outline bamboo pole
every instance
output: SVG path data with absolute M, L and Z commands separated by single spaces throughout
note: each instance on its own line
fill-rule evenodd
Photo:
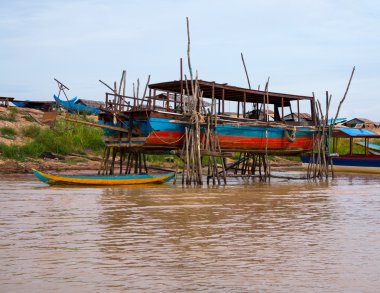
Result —
M 124 151 L 120 146 L 119 148 L 119 154 L 120 158 L 119 165 L 119 174 L 122 175 L 123 159 L 123 155 Z
M 247 80 L 249 88 L 250 89 L 251 89 L 251 85 L 250 82 L 249 77 L 245 63 L 242 51 L 241 53 L 241 57 L 243 64 Z
M 141 108 L 143 105 L 143 103 L 145 99 L 147 90 L 150 80 L 150 75 L 148 75 L 148 77 L 145 87 L 143 96 L 141 101 L 140 106 Z
M 352 70 L 350 78 L 346 88 L 346 90 L 343 97 L 340 102 L 338 108 L 337 113 L 336 111 L 336 115 L 333 122 L 333 124 L 334 126 L 337 119 L 342 105 L 345 100 L 351 83 L 355 70 L 355 65 Z

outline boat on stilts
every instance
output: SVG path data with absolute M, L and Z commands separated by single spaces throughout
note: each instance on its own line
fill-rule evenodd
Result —
M 201 109 L 205 117 L 211 110 L 216 113 L 215 134 L 217 134 L 221 150 L 228 152 L 249 152 L 273 155 L 297 155 L 311 150 L 313 145 L 313 137 L 316 133 L 314 115 L 314 97 L 269 92 L 254 90 L 199 80 L 198 84 L 203 95 Z M 165 150 L 174 150 L 182 148 L 185 137 L 185 128 L 191 125 L 192 99 L 191 95 L 182 94 L 185 83 L 180 80 L 149 85 L 149 96 L 144 99 L 132 98 L 127 104 L 124 100 L 122 105 L 112 104 L 109 112 L 105 111 L 99 114 L 99 127 L 104 127 L 104 143 L 110 147 L 134 147 L 149 151 L 156 149 Z M 300 103 L 312 109 L 308 120 L 300 119 Z M 206 121 L 200 121 L 201 140 L 205 138 L 206 128 Z M 227 112 L 227 104 L 238 109 L 235 113 Z M 106 105 L 110 105 L 112 94 L 108 93 L 106 97 Z M 293 119 L 285 118 L 288 113 L 292 113 Z M 117 111 L 117 119 L 114 118 Z
M 189 185 L 192 181 L 202 183 L 203 157 L 211 158 L 208 162 L 207 180 L 226 181 L 226 171 L 235 167 L 236 163 L 226 166 L 226 159 L 236 153 L 240 154 L 239 162 L 244 166 L 243 176 L 247 172 L 269 175 L 268 155 L 298 155 L 312 150 L 315 137 L 318 133 L 314 97 L 248 89 L 214 82 L 199 80 L 195 81 L 194 93 L 187 80 L 180 80 L 151 84 L 148 79 L 143 97 L 134 94 L 133 98 L 120 92 L 106 92 L 105 106 L 98 115 L 98 123 L 77 120 L 69 117 L 64 118 L 69 121 L 102 128 L 104 134 L 102 138 L 105 146 L 102 162 L 98 174 L 109 176 L 131 174 L 147 173 L 146 155 L 177 155 L 183 162 L 182 181 Z M 120 89 L 125 88 L 125 70 L 121 80 Z M 306 113 L 301 111 L 311 111 Z

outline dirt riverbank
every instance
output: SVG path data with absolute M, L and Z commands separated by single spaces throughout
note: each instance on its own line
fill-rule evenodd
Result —
M 29 174 L 33 172 L 32 169 L 36 169 L 42 171 L 50 171 L 58 173 L 63 172 L 63 173 L 67 172 L 74 173 L 82 171 L 89 171 L 89 173 L 95 173 L 95 171 L 99 169 L 100 165 L 100 161 L 93 161 L 89 160 L 84 162 L 65 162 L 54 159 L 40 159 L 25 161 L 8 160 L 4 160 L 0 159 L 0 174 Z M 271 163 L 271 168 L 277 170 L 286 170 L 291 169 L 298 168 L 302 167 L 301 163 L 287 160 L 276 161 L 272 160 Z M 160 163 L 160 168 L 170 169 L 174 169 L 176 168 L 175 164 L 169 162 Z M 148 168 L 151 167 L 157 167 L 156 164 L 148 164 Z
M 17 174 L 24 173 L 22 174 L 32 173 L 33 168 L 38 170 L 45 171 L 52 171 L 56 172 L 69 171 L 73 171 L 92 170 L 94 171 L 98 169 L 100 163 L 95 161 L 81 162 L 70 163 L 62 162 L 55 160 L 45 159 L 43 160 L 36 160 L 26 161 L 22 162 L 13 160 L 0 160 L 0 174 Z

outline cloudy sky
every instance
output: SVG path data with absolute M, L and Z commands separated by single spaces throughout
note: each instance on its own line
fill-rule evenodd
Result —
M 380 80 L 380 1 L 332 0 L 257 1 L 241 0 L 164 0 L 160 1 L 128 0 L 91 1 L 0 0 L 0 96 L 12 96 L 18 99 L 49 100 L 57 90 L 54 78 L 59 79 L 70 88 L 69 95 L 87 99 L 102 100 L 106 89 L 98 80 L 102 80 L 110 84 L 119 79 L 123 69 L 127 70 L 129 90 L 138 77 L 143 84 L 150 73 L 152 83 L 179 79 L 179 59 L 186 56 L 186 16 L 190 17 L 192 65 L 198 70 L 201 79 L 241 86 L 247 86 L 246 80 L 239 53 L 243 52 L 253 86 L 263 85 L 270 75 L 270 91 L 307 95 L 313 92 L 323 101 L 326 89 L 333 95 L 334 112 L 344 92 L 352 67 L 357 66 L 349 94 L 340 116 L 345 117 L 366 117 L 380 122 L 380 95 L 377 90 Z

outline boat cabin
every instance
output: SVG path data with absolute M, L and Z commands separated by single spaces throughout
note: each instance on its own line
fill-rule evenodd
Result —
M 313 125 L 315 116 L 314 109 L 314 98 L 311 96 L 306 96 L 269 92 L 244 88 L 208 81 L 198 80 L 199 87 L 202 94 L 202 100 L 210 105 L 215 105 L 215 112 L 221 117 L 230 118 L 233 111 L 235 112 L 236 118 L 245 119 L 252 119 L 265 121 L 292 122 L 295 124 Z M 187 96 L 185 93 L 187 87 L 185 81 L 181 80 L 177 80 L 149 85 L 149 96 L 152 102 L 147 106 L 155 111 L 157 106 L 163 108 L 156 97 L 166 93 L 167 99 L 164 104 L 166 111 L 174 111 L 184 113 L 189 110 L 186 103 Z M 300 112 L 301 107 L 310 111 L 310 115 Z M 204 104 L 202 106 L 206 108 Z M 303 118 L 308 117 L 308 119 Z
M 355 128 L 377 128 L 378 126 L 376 123 L 368 119 L 364 118 L 355 118 L 348 121 L 344 122 L 344 125 L 348 127 Z
M 373 141 L 377 139 L 380 143 L 380 136 L 372 131 L 366 129 L 348 128 L 336 128 L 332 134 L 333 140 L 333 152 L 336 153 L 338 148 L 338 141 L 349 140 L 349 148 L 347 151 L 349 155 L 357 154 L 361 154 L 366 155 L 375 154 L 376 148 L 380 148 L 377 144 L 371 143 L 370 142 L 371 139 Z M 345 155 L 344 153 L 340 155 Z
M 291 125 L 298 125 L 311 126 L 316 124 L 314 105 L 314 98 L 315 97 L 262 91 L 233 86 L 223 83 L 219 83 L 201 80 L 198 80 L 199 91 L 201 94 L 199 105 L 195 105 L 191 93 L 187 95 L 190 82 L 186 82 L 183 80 L 176 80 L 167 82 L 152 84 L 148 86 L 149 91 L 146 90 L 143 97 L 136 96 L 132 97 L 117 95 L 110 93 L 106 93 L 106 103 L 108 110 L 119 113 L 123 116 L 128 116 L 127 112 L 150 111 L 172 114 L 182 115 L 191 114 L 194 109 L 201 113 L 216 113 L 220 120 L 244 122 L 249 122 L 253 120 L 278 122 Z

